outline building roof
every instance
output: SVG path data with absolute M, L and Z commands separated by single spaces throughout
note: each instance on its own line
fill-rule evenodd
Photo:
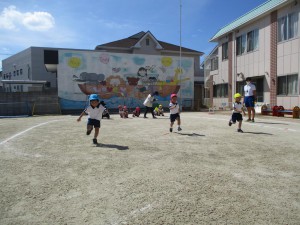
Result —
M 157 47 L 157 49 L 161 49 L 163 51 L 172 51 L 172 52 L 176 51 L 180 52 L 180 46 L 157 40 L 151 33 L 150 30 L 146 32 L 142 31 L 140 32 L 135 34 L 127 38 L 103 44 L 96 46 L 95 50 L 100 50 L 112 48 L 129 49 L 136 47 L 141 40 L 146 36 L 148 35 L 152 37 L 152 39 L 156 42 L 159 47 Z M 181 51 L 185 53 L 192 53 L 200 55 L 201 55 L 205 54 L 202 52 L 183 47 L 181 47 Z
M 222 28 L 210 39 L 210 43 L 215 41 L 222 36 L 227 34 L 236 29 L 246 24 L 275 10 L 290 2 L 295 1 L 293 0 L 269 0 L 245 14 L 235 20 Z

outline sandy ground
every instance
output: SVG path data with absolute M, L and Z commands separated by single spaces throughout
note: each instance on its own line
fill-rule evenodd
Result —
M 86 116 L 80 123 L 76 122 L 77 116 L 50 116 L 0 119 L 0 225 L 14 224 L 31 225 L 40 224 L 117 225 L 126 224 L 135 225 L 158 224 L 181 225 L 216 224 L 280 224 L 284 225 L 300 224 L 300 149 L 299 145 L 300 131 L 300 120 L 288 118 L 258 117 L 255 123 L 244 122 L 242 128 L 245 133 L 236 133 L 237 125 L 228 126 L 229 112 L 212 114 L 204 113 L 181 113 L 183 131 L 170 133 L 168 115 L 157 119 L 130 118 L 122 119 L 115 115 L 109 120 L 103 118 L 98 145 L 92 145 L 92 136 L 85 136 Z

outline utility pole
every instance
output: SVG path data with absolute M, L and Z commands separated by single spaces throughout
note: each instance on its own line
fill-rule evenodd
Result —
M 180 28 L 180 32 L 179 30 L 180 36 L 179 34 L 180 38 L 180 42 L 179 57 L 179 80 L 180 90 L 179 88 L 180 94 L 180 106 L 182 111 L 182 97 L 181 92 L 182 94 L 181 89 L 182 89 L 181 85 L 181 81 L 182 65 L 181 59 L 182 53 L 182 48 L 181 50 L 182 44 L 182 0 L 178 0 L 181 2 L 179 2 L 180 6 L 180 22 L 179 20 Z

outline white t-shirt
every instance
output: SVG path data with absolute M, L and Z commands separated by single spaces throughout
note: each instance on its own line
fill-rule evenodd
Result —
M 248 97 L 249 96 L 253 96 L 253 91 L 257 90 L 256 89 L 255 85 L 251 83 L 247 84 L 244 86 L 244 88 L 245 96 Z
M 233 110 L 233 113 L 240 113 L 242 111 L 243 105 L 241 102 L 237 103 L 239 102 L 234 102 L 233 105 L 233 107 L 235 110 Z M 236 109 L 238 111 L 235 111 Z
M 143 104 L 143 105 L 148 107 L 152 107 L 152 106 L 154 99 L 154 95 L 153 97 L 150 93 L 145 100 Z
M 105 109 L 106 108 L 102 105 L 100 104 L 96 107 L 92 107 L 91 105 L 89 106 L 85 109 L 85 113 L 89 114 L 88 115 L 88 118 L 100 120 L 99 121 L 102 119 L 102 114 Z
M 169 104 L 170 114 L 175 114 L 179 112 L 179 104 L 177 102 L 175 103 L 170 102 Z

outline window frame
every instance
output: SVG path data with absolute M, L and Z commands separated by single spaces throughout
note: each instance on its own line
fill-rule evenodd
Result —
M 292 13 L 288 13 L 283 16 L 282 16 L 277 19 L 278 27 L 278 43 L 282 42 L 295 38 L 299 37 L 300 33 L 300 26 L 299 13 L 295 12 L 290 12 Z M 297 24 L 296 31 L 292 28 L 294 28 L 294 24 L 295 20 Z M 294 17 L 296 18 L 293 22 L 292 19 Z
M 226 42 L 222 44 L 222 60 L 227 60 L 228 58 L 228 42 Z
M 217 84 L 213 85 L 213 97 L 216 98 L 227 98 L 228 96 L 228 83 L 220 83 L 222 84 Z
M 150 46 L 150 39 L 148 38 L 146 38 L 146 46 Z
M 299 95 L 299 78 L 298 74 L 291 74 L 287 75 L 279 76 L 277 78 L 277 96 L 295 96 Z M 293 79 L 292 81 L 290 80 L 294 77 L 296 77 L 295 85 L 294 86 L 296 90 L 290 90 L 291 86 L 290 88 L 291 83 L 293 86 Z M 284 86 L 279 86 L 282 85 Z
M 247 38 L 246 34 L 244 34 L 240 35 L 240 36 L 236 38 L 236 55 L 241 55 L 245 53 L 246 51 Z
M 252 52 L 258 49 L 259 47 L 259 29 L 255 29 L 253 30 L 252 30 L 248 32 L 247 31 L 246 38 L 246 46 L 247 52 Z

